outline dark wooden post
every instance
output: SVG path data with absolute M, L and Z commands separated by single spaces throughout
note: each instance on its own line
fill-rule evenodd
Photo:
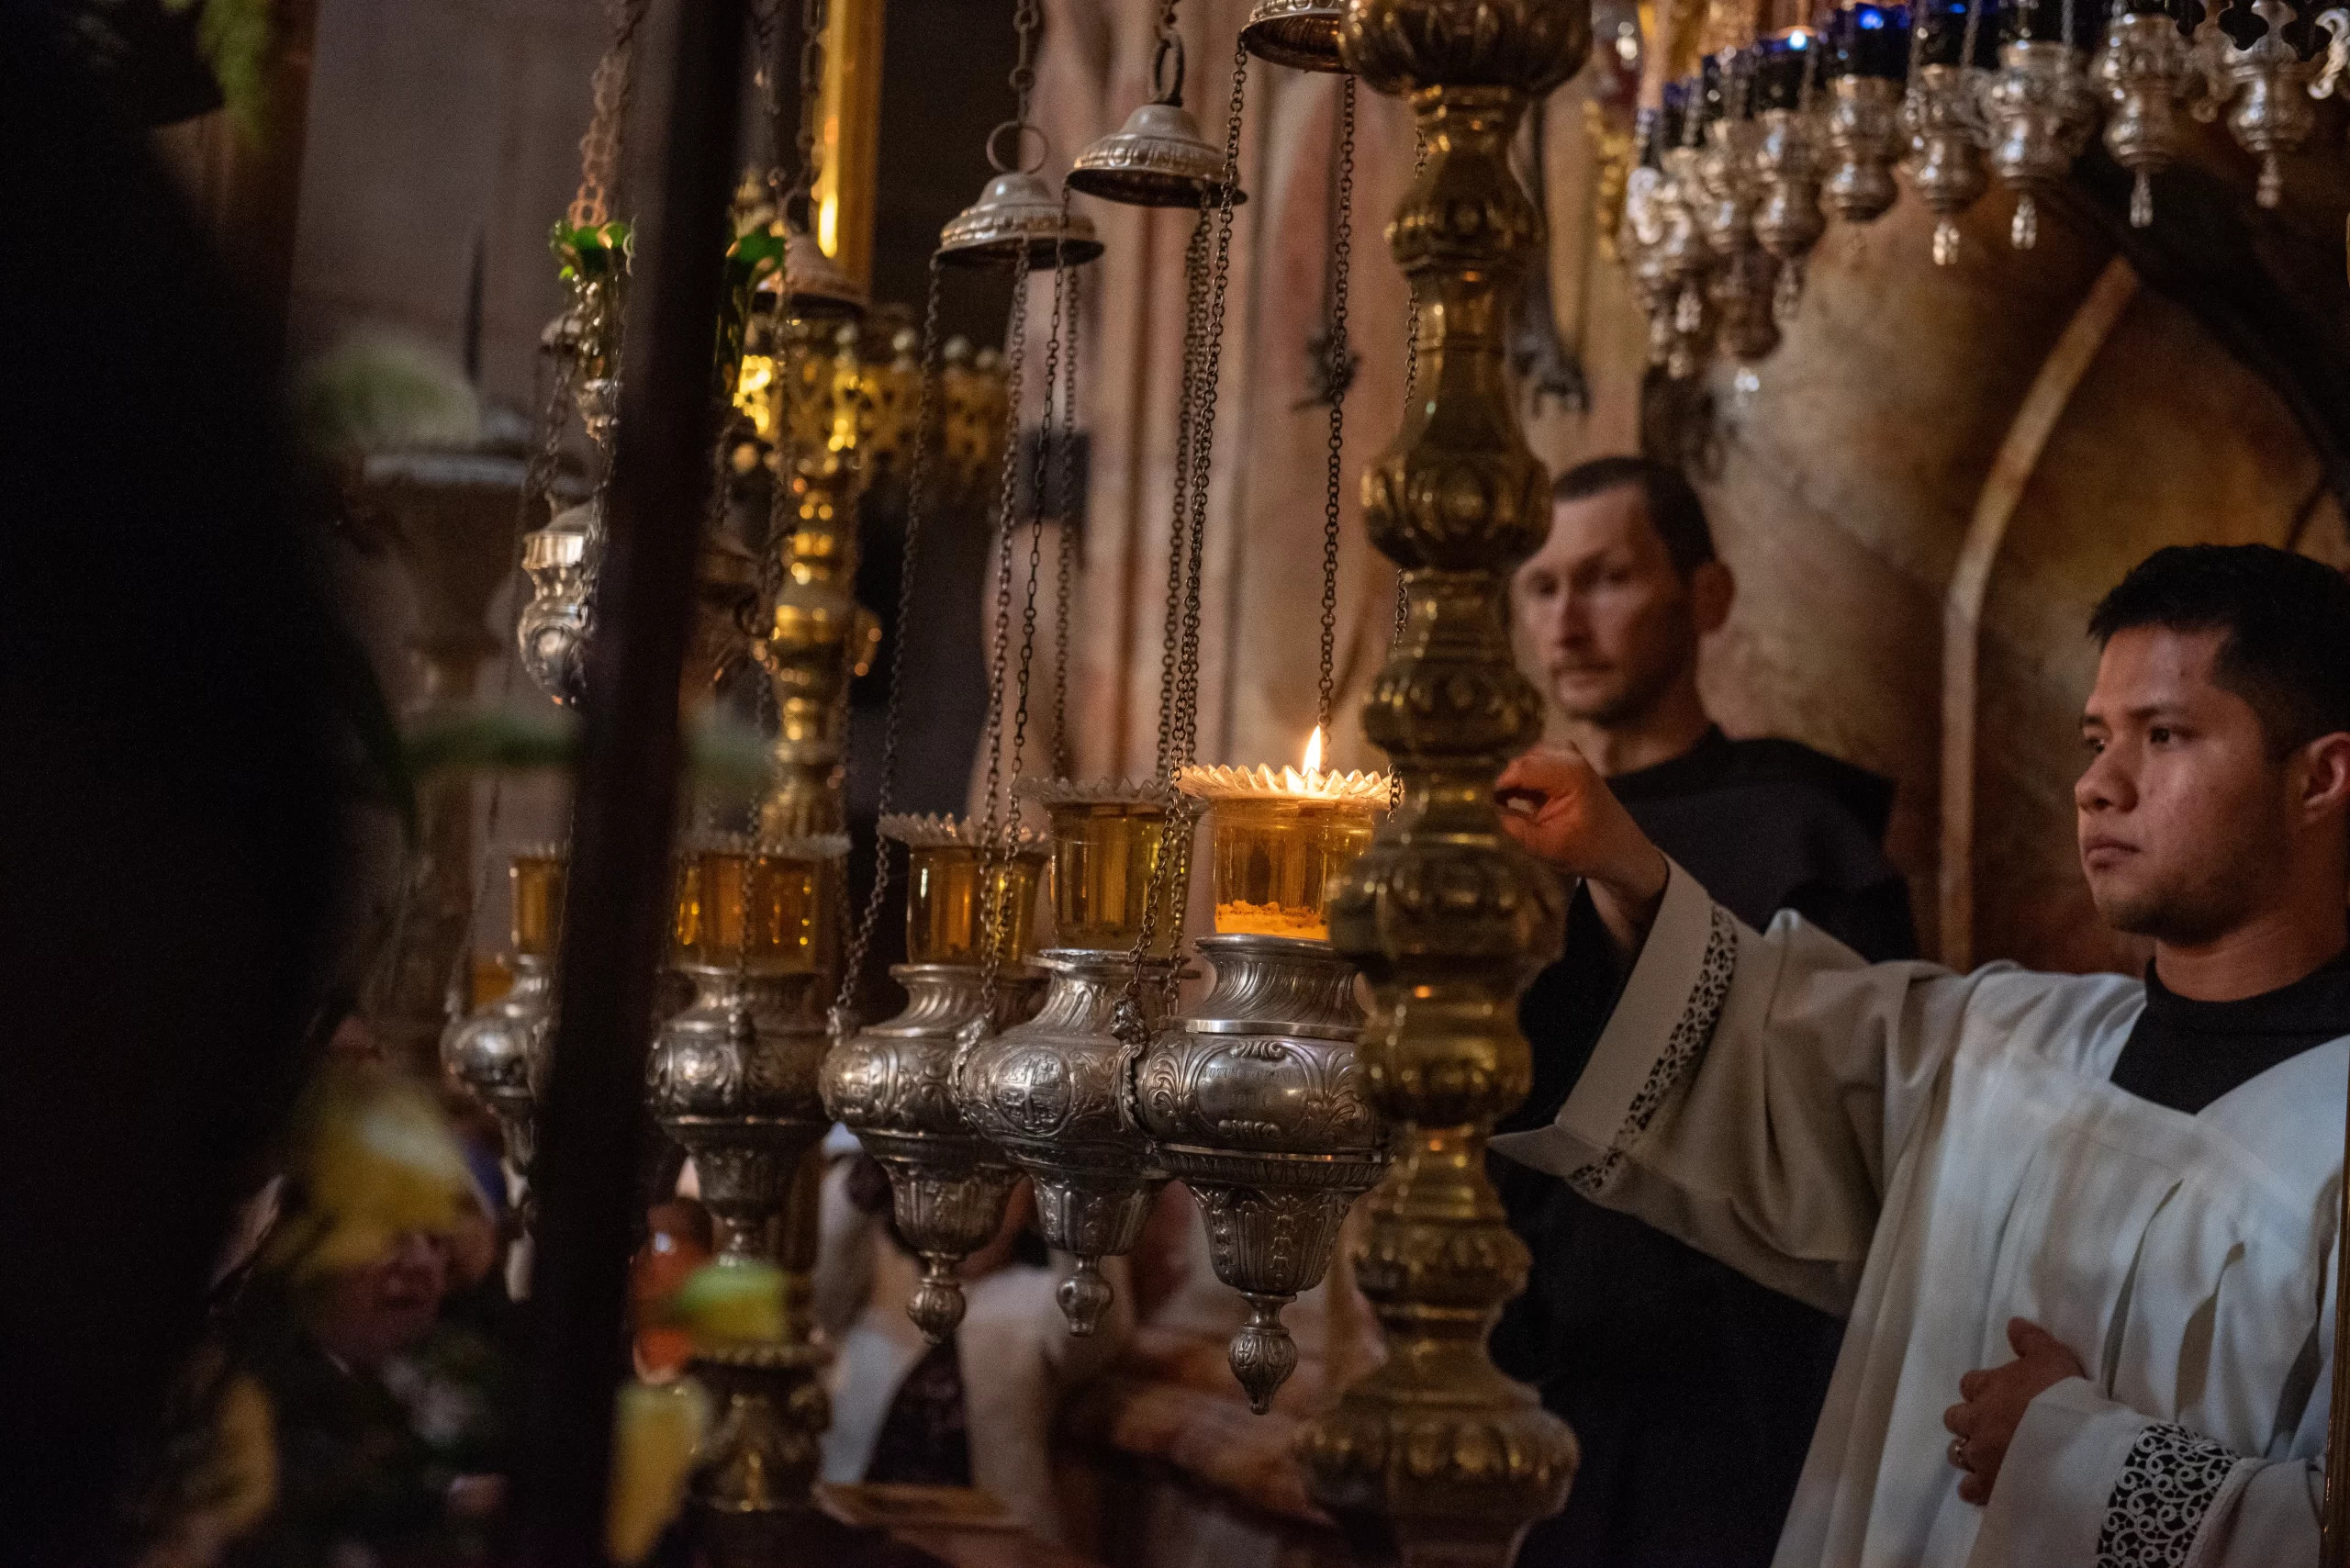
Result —
M 589 658 L 550 1085 L 540 1114 L 538 1254 L 533 1282 L 541 1326 L 522 1495 L 525 1559 L 544 1568 L 581 1568 L 603 1562 L 615 1383 L 621 1363 L 625 1275 L 637 1202 L 635 1149 L 643 1118 L 644 1068 L 669 899 L 668 866 L 681 755 L 677 703 L 714 432 L 710 382 L 736 131 L 744 0 L 666 0 L 655 12 L 662 70 L 645 76 L 654 156 L 643 162 L 626 338 L 627 359 L 608 511 L 609 530 Z

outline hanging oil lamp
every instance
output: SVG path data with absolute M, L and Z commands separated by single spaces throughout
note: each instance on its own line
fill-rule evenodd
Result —
M 1617 252 L 1628 273 L 1637 301 L 1648 323 L 1648 363 L 1662 367 L 1669 358 L 1673 339 L 1673 315 L 1679 290 L 1665 263 L 1666 229 L 1673 221 L 1687 226 L 1689 218 L 1679 200 L 1679 192 L 1662 172 L 1662 146 L 1679 118 L 1671 108 L 1662 106 L 1639 110 L 1636 123 L 1637 159 L 1626 180 L 1624 213 L 1617 228 Z
M 1823 195 L 1827 204 L 1847 221 L 1867 222 L 1887 211 L 1898 196 L 1893 170 L 1904 146 L 1900 106 L 1908 62 L 1908 9 L 1860 1 L 1835 11 L 1830 25 L 1830 76 L 1826 134 L 1831 151 Z
M 1355 995 L 1355 967 L 1328 944 L 1327 890 L 1370 845 L 1375 817 L 1388 803 L 1387 776 L 1321 770 L 1317 726 L 1302 768 L 1185 767 L 1178 777 L 1182 791 L 1209 804 L 1215 934 L 1196 939 L 1196 951 L 1213 969 L 1213 983 L 1194 1009 L 1159 1028 L 1136 1070 L 1135 1114 L 1153 1140 L 1157 1166 L 1187 1184 L 1200 1204 L 1217 1278 L 1244 1295 L 1250 1316 L 1229 1345 L 1229 1363 L 1259 1414 L 1297 1365 L 1298 1351 L 1280 1316 L 1284 1305 L 1323 1279 L 1348 1209 L 1382 1175 L 1387 1161 L 1384 1130 L 1365 1095 L 1354 1048 L 1365 1018 Z
M 1982 27 L 1985 14 L 1995 9 L 1996 0 L 1918 0 L 1913 24 L 1912 66 L 1901 116 L 1910 144 L 1905 166 L 1920 198 L 1936 218 L 1931 253 L 1937 266 L 1956 263 L 1960 238 L 1954 218 L 1980 198 L 1989 183 L 1984 159 L 1985 129 L 1976 83 L 1984 50 L 1997 36 Z
M 2235 7 L 2218 26 L 2230 33 L 2225 43 L 2212 39 L 2219 55 L 2209 70 L 2214 84 L 2212 106 L 2225 106 L 2228 128 L 2240 146 L 2261 160 L 2255 199 L 2262 207 L 2276 207 L 2283 194 L 2279 154 L 2299 150 L 2316 128 L 2316 112 L 2310 90 L 2320 68 L 2313 55 L 2307 57 L 2284 36 L 2294 14 L 2281 0 L 2253 0 L 2248 11 Z
M 2000 47 L 1998 66 L 1981 90 L 1988 140 L 1987 161 L 1991 173 L 2018 197 L 2009 234 L 2013 249 L 2029 250 L 2037 242 L 2038 196 L 2065 178 L 2097 125 L 2098 97 L 2087 73 L 2088 54 L 2079 42 L 2075 0 L 2032 0 L 2010 6 L 2004 15 L 2009 39 Z
M 908 847 L 907 961 L 890 969 L 909 993 L 906 1007 L 896 1016 L 861 1030 L 834 1048 L 824 1060 L 821 1087 L 828 1113 L 849 1126 L 889 1177 L 897 1231 L 922 1260 L 922 1276 L 907 1311 L 929 1341 L 938 1343 L 953 1332 L 966 1310 L 956 1265 L 997 1235 L 1020 1170 L 970 1127 L 955 1103 L 949 1073 L 961 1035 L 976 1020 L 998 1033 L 1027 1019 L 1035 1010 L 1045 975 L 1024 963 L 1033 947 L 1033 910 L 1045 858 L 1041 840 L 1015 830 L 1002 855 L 990 855 L 978 823 L 937 816 L 884 815 L 878 824 L 882 836 Z M 982 947 L 991 932 L 999 948 L 992 987 Z
M 1339 35 L 1346 7 L 1328 0 L 1257 0 L 1239 33 L 1239 41 L 1252 54 L 1271 63 L 1304 71 L 1340 73 L 1346 70 L 1339 50 Z
M 1183 42 L 1176 28 L 1172 4 L 1162 8 L 1153 69 L 1154 97 L 1135 110 L 1121 129 L 1093 142 L 1078 155 L 1066 180 L 1071 189 L 1125 206 L 1198 207 L 1205 202 L 1237 204 L 1247 199 L 1236 182 L 1228 183 L 1225 156 L 1203 139 L 1197 121 L 1181 102 L 1185 73 Z
M 1705 292 L 1717 318 L 1716 339 L 1721 348 L 1743 360 L 1766 356 L 1780 341 L 1774 311 L 1778 262 L 1760 246 L 1753 223 L 1762 195 L 1755 165 L 1762 128 L 1751 113 L 1755 50 L 1742 47 L 1721 51 L 1707 62 L 1721 107 L 1704 126 L 1705 145 L 1695 162 L 1701 197 L 1695 207 L 1696 225 L 1711 262 Z
M 718 1224 L 718 1254 L 772 1259 L 780 1215 L 800 1158 L 830 1125 L 817 1090 L 818 1064 L 826 1044 L 822 990 L 837 958 L 836 902 L 845 836 L 832 835 L 789 840 L 738 836 L 708 838 L 688 846 L 679 861 L 673 935 L 674 965 L 694 988 L 693 1001 L 661 1027 L 648 1066 L 651 1107 L 663 1130 L 694 1158 L 702 1200 Z
M 523 535 L 521 565 L 533 590 L 517 620 L 516 636 L 522 666 L 534 683 L 559 705 L 575 705 L 584 691 L 594 564 L 600 548 L 601 504 L 599 497 L 556 511 L 546 525 Z
M 1130 1079 L 1142 1046 L 1115 1033 L 1122 1002 L 1151 1030 L 1164 1014 L 1166 991 L 1175 969 L 1176 882 L 1161 865 L 1170 824 L 1188 822 L 1155 785 L 1029 780 L 1021 792 L 1043 805 L 1050 822 L 1052 896 L 1058 945 L 1036 957 L 1049 979 L 1036 1015 L 990 1036 L 968 1038 L 952 1070 L 955 1099 L 967 1122 L 1034 1180 L 1045 1240 L 1076 1258 L 1076 1269 L 1056 1294 L 1073 1335 L 1091 1335 L 1113 1297 L 1099 1260 L 1131 1250 L 1165 1174 L 1149 1160 L 1149 1145 L 1129 1109 Z
M 1664 174 L 1658 189 L 1661 233 L 1655 260 L 1665 286 L 1671 290 L 1672 307 L 1665 319 L 1668 335 L 1664 354 L 1668 375 L 1678 381 L 1694 374 L 1707 353 L 1712 327 L 1707 284 L 1716 262 L 1699 223 L 1699 210 L 1706 200 L 1699 172 L 1705 126 L 1712 101 L 1702 77 L 1694 77 L 1666 88 L 1667 114 L 1672 112 L 1677 87 L 1680 105 L 1678 135 L 1666 142 L 1662 158 Z
M 1753 89 L 1759 107 L 1760 136 L 1753 162 L 1762 197 L 1752 218 L 1756 243 L 1779 265 L 1773 314 L 1780 323 L 1791 319 L 1801 293 L 1805 260 L 1824 231 L 1826 219 L 1822 210 L 1824 119 L 1816 107 L 1824 52 L 1813 29 L 1795 27 L 1772 35 L 1759 44 Z
M 513 982 L 507 991 L 451 1024 L 440 1045 L 444 1070 L 492 1112 L 501 1129 L 507 1165 L 520 1187 L 520 1209 L 527 1230 L 531 1213 L 529 1183 L 535 1155 L 535 1106 L 547 1081 L 554 999 L 554 970 L 562 912 L 566 858 L 561 846 L 526 847 L 513 856 L 509 868 L 512 905 L 509 961 Z
M 2208 85 L 2191 45 L 2160 0 L 2125 0 L 2106 23 L 2102 44 L 2092 66 L 2092 77 L 2109 105 L 2103 138 L 2108 151 L 2133 176 L 2129 217 L 2132 228 L 2146 228 L 2154 221 L 2152 176 L 2177 161 L 2188 133 L 2181 115 Z

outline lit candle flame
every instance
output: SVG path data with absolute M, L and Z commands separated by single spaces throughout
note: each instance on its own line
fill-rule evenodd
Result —
M 1303 770 L 1309 778 L 1320 770 L 1323 754 L 1324 738 L 1322 727 L 1318 723 L 1314 729 L 1305 748 Z

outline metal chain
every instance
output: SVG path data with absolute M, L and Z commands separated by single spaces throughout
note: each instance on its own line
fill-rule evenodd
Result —
M 877 822 L 892 812 L 900 748 L 907 647 L 913 622 L 920 532 L 926 501 L 931 447 L 934 439 L 940 357 L 938 332 L 942 297 L 943 263 L 935 253 L 931 261 L 921 343 L 912 450 L 910 457 L 896 625 L 893 633 L 878 787 Z M 841 983 L 834 1003 L 834 1034 L 844 1034 L 870 947 L 884 910 L 891 860 L 890 841 L 876 831 L 872 881 L 844 959 Z
M 1013 15 L 1016 46 L 1015 63 L 1007 79 L 1014 95 L 1014 123 L 1024 127 L 1028 124 L 1036 73 L 1034 62 L 1036 37 L 1041 29 L 1042 20 L 1038 0 L 1016 0 Z M 1015 163 L 1020 160 L 1016 147 L 1013 155 Z
M 1067 722 L 1071 605 L 1078 558 L 1080 503 L 1077 498 L 1076 409 L 1083 270 L 1066 267 L 1057 259 L 1056 274 L 1069 275 L 1065 351 L 1059 392 L 1060 524 L 1058 531 L 1056 586 L 1052 771 L 1057 778 L 1070 778 L 1072 766 Z M 1066 234 L 1069 192 L 1064 185 L 1062 234 Z
M 1341 77 L 1337 152 L 1337 201 L 1328 334 L 1329 374 L 1328 452 L 1326 487 L 1322 591 L 1317 697 L 1317 725 L 1328 744 L 1335 698 L 1335 634 L 1343 472 L 1344 424 L 1343 405 L 1348 381 L 1348 315 L 1356 106 L 1356 77 L 1348 73 Z
M 612 34 L 591 76 L 591 119 L 580 143 L 581 179 L 565 217 L 573 227 L 599 226 L 609 220 L 612 194 L 618 183 L 621 145 L 632 83 L 633 40 L 647 9 L 647 0 L 616 0 L 607 8 Z
M 1171 779 L 1174 762 L 1176 680 L 1181 622 L 1181 601 L 1193 421 L 1207 308 L 1209 218 L 1204 210 L 1199 214 L 1186 247 L 1185 270 L 1186 295 L 1184 341 L 1178 393 L 1176 439 L 1172 470 L 1172 502 L 1169 527 L 1167 575 L 1154 777 L 1163 785 Z
M 1017 675 L 1011 776 L 1016 783 L 1024 765 L 1038 617 L 1038 595 L 1040 586 L 1053 401 L 1059 381 L 1063 346 L 1063 323 L 1069 276 L 1062 238 L 1057 238 L 1053 292 L 1046 347 L 1043 412 L 1040 417 L 1035 454 L 1030 476 L 1032 490 L 1029 523 L 1029 554 L 1023 608 L 1023 627 Z
M 779 202 L 778 216 L 790 222 L 790 208 L 797 203 L 802 232 L 812 231 L 807 210 L 816 175 L 817 125 L 822 87 L 824 33 L 828 19 L 827 0 L 802 0 L 800 16 L 799 123 L 795 145 L 797 167 L 793 182 Z
M 998 492 L 997 592 L 991 644 L 986 737 L 988 758 L 980 834 L 979 865 L 983 933 L 982 992 L 987 1001 L 981 1016 L 991 1019 L 1002 958 L 1004 911 L 1002 898 L 991 895 L 991 884 L 1009 865 L 1019 823 L 1016 807 L 1007 813 L 1002 760 L 1002 706 L 1005 692 L 1012 606 L 1012 551 L 1018 453 L 1018 426 L 1024 388 L 1029 267 L 1027 246 L 1015 248 L 1011 310 L 1007 326 L 1005 443 Z

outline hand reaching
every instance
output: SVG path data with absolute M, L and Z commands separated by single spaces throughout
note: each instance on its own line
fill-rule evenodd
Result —
M 1495 787 L 1505 829 L 1524 848 L 1567 876 L 1584 878 L 1605 924 L 1622 949 L 1637 950 L 1658 910 L 1667 880 L 1667 862 L 1584 757 L 1576 750 L 1539 748 L 1516 758 L 1503 771 Z

